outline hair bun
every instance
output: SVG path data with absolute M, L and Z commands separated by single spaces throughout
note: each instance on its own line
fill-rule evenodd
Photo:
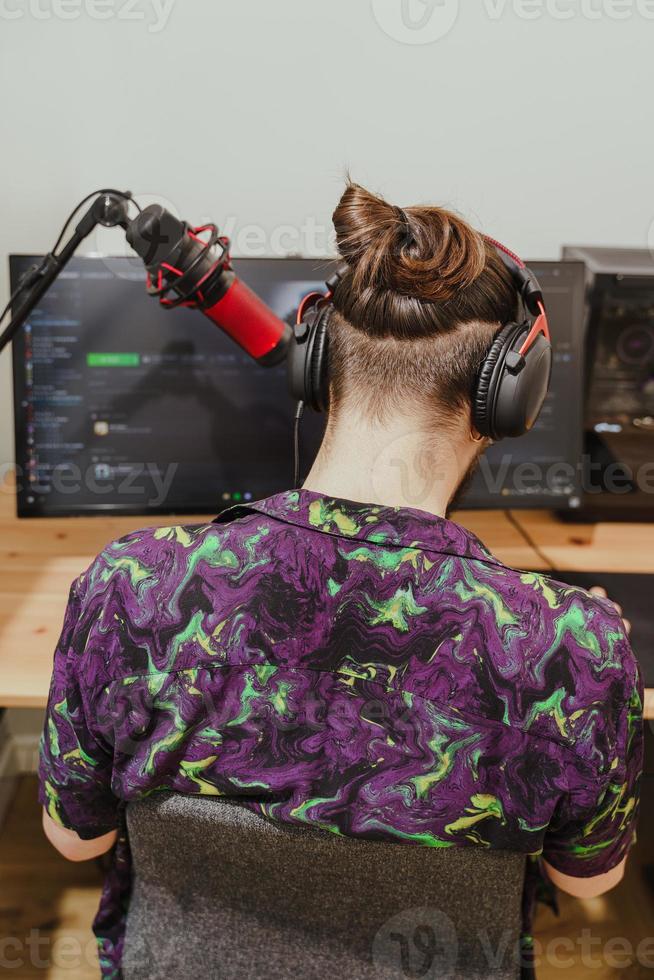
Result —
M 472 284 L 484 271 L 487 258 L 487 248 L 483 236 L 456 214 L 435 206 L 423 206 L 404 209 L 394 206 L 355 183 L 349 183 L 334 213 L 333 218 L 340 253 L 353 270 L 353 286 L 355 290 L 375 289 L 389 290 L 427 302 L 445 303 Z

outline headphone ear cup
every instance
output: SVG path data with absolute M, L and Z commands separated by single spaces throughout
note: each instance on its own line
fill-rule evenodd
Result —
M 301 323 L 296 327 L 287 357 L 287 367 L 289 386 L 293 397 L 319 412 L 326 410 L 328 403 L 328 339 L 327 330 L 333 309 L 331 303 L 326 305 L 312 308 Z
M 521 324 L 509 324 L 498 333 L 480 370 L 473 402 L 473 414 L 475 425 L 481 434 L 494 440 L 522 436 L 532 428 L 539 415 L 548 392 L 552 367 L 552 348 L 549 340 L 541 334 L 523 357 L 519 353 L 520 346 L 529 333 L 531 325 L 528 321 Z
M 550 383 L 553 357 L 551 343 L 545 335 L 540 334 L 522 358 L 518 352 L 526 334 L 520 334 L 506 350 L 504 362 L 494 399 L 492 424 L 498 439 L 519 437 L 530 431 L 538 418 L 546 398 Z
M 328 353 L 328 330 L 334 309 L 333 305 L 329 303 L 321 310 L 314 328 L 314 336 L 309 358 L 310 386 L 311 398 L 308 403 L 318 412 L 327 411 L 329 400 Z
M 515 335 L 521 332 L 523 328 L 517 324 L 512 323 L 505 326 L 496 336 L 479 371 L 473 398 L 473 421 L 480 435 L 493 439 L 499 438 L 494 430 L 494 415 L 493 408 L 498 382 L 502 374 L 502 367 L 506 352 L 510 349 Z

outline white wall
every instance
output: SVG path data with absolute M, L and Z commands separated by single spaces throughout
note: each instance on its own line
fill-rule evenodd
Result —
M 188 220 L 210 217 L 242 228 L 258 224 L 265 234 L 264 251 L 323 249 L 324 239 L 313 242 L 310 233 L 270 237 L 281 226 L 326 226 L 348 167 L 355 178 L 403 203 L 429 200 L 450 204 L 530 257 L 555 257 L 563 241 L 646 245 L 654 211 L 651 97 L 654 90 L 654 2 L 648 0 L 460 0 L 458 18 L 445 36 L 425 44 L 457 13 L 457 0 L 404 0 L 410 15 L 427 21 L 423 31 L 402 26 L 400 0 L 174 0 L 166 23 L 161 12 L 172 0 L 0 0 L 0 82 L 2 149 L 0 156 L 0 297 L 7 297 L 6 254 L 49 249 L 70 207 L 89 190 L 107 184 L 165 198 Z M 0 364 L 0 463 L 12 457 L 9 356 L 5 351 Z M 121 250 L 121 239 L 103 237 L 88 246 Z M 259 240 L 240 237 L 240 252 Z

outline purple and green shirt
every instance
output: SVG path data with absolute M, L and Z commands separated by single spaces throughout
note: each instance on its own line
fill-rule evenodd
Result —
M 160 790 L 231 798 L 272 820 L 360 838 L 431 847 L 484 847 L 524 853 L 536 867 L 540 855 L 564 874 L 595 877 L 620 863 L 633 841 L 642 761 L 642 686 L 622 621 L 610 602 L 532 572 L 513 570 L 494 558 L 474 535 L 452 522 L 417 510 L 365 505 L 299 490 L 228 511 L 213 523 L 140 530 L 111 543 L 73 584 L 57 651 L 39 763 L 41 800 L 56 821 L 87 839 L 120 829 L 95 926 L 104 977 L 118 978 L 131 877 L 124 805 Z

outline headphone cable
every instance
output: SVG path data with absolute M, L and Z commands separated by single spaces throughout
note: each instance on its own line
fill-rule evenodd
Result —
M 518 532 L 525 542 L 544 565 L 547 571 L 552 573 L 556 571 L 555 567 L 539 546 L 531 535 L 516 518 L 512 510 L 504 510 L 504 514 L 509 522 Z
M 294 476 L 293 485 L 295 489 L 299 489 L 300 485 L 300 426 L 304 410 L 304 401 L 300 400 L 297 404 L 294 419 L 294 434 L 293 438 L 294 444 Z

